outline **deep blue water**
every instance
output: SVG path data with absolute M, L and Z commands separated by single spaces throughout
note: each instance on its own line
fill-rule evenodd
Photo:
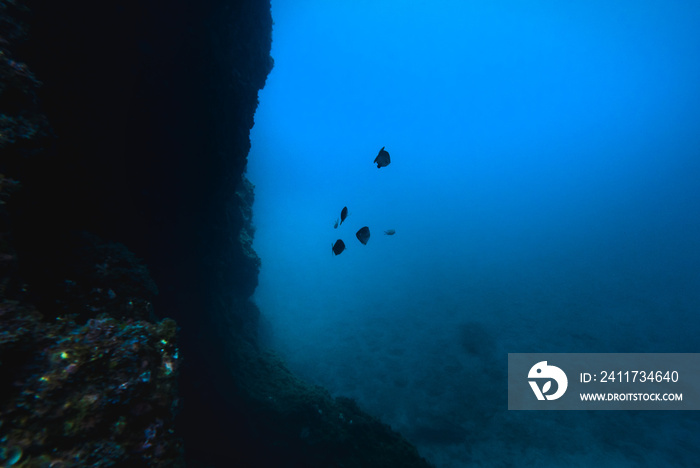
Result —
M 263 335 L 297 373 L 339 395 L 348 396 L 404 434 L 438 467 L 481 466 L 699 466 L 700 416 L 695 412 L 508 412 L 506 385 L 507 352 L 700 352 L 700 3 L 692 1 L 593 1 L 569 3 L 550 1 L 339 2 L 273 0 L 275 66 L 260 97 L 247 174 L 256 186 L 254 246 L 263 262 L 255 298 L 264 316 Z M 382 146 L 391 154 L 392 164 L 378 170 L 372 162 Z M 354 233 L 366 224 L 372 235 L 366 247 L 358 242 Z M 332 228 L 344 205 L 352 213 L 341 227 Z M 340 237 L 348 250 L 333 257 L 330 246 Z M 381 234 L 395 228 L 394 237 Z

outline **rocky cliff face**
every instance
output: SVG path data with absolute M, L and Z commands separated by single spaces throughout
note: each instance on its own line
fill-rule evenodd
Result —
M 39 387 L 4 386 L 3 435 L 0 458 L 18 454 L 26 464 L 52 461 L 51 448 L 64 444 L 61 462 L 70 467 L 101 459 L 123 466 L 172 466 L 185 461 L 192 466 L 420 466 L 426 464 L 402 438 L 343 398 L 334 400 L 323 390 L 294 379 L 275 356 L 257 348 L 256 336 L 258 311 L 249 299 L 256 286 L 260 260 L 251 248 L 253 188 L 244 175 L 258 93 L 272 67 L 270 5 L 268 0 L 77 1 L 0 0 L 0 79 L 0 124 L 2 209 L 2 324 L 9 337 L 12 324 L 23 324 L 33 332 L 0 342 L 0 373 L 21 375 Z M 67 429 L 60 414 L 50 426 L 39 428 L 46 419 L 28 409 L 36 420 L 33 428 L 21 426 L 23 419 L 12 412 L 29 391 L 40 393 L 46 413 L 69 404 L 78 409 Z M 47 391 L 43 377 L 63 382 L 71 392 Z M 158 317 L 171 317 L 178 325 L 177 348 L 173 321 L 158 322 Z M 93 357 L 90 342 L 107 348 Z M 44 431 L 42 438 L 28 440 L 29 432 Z M 64 335 L 77 336 L 68 351 Z M 8 366 L 18 351 L 25 360 Z M 48 360 L 47 368 L 37 370 L 36 363 Z M 179 371 L 179 386 L 172 384 Z

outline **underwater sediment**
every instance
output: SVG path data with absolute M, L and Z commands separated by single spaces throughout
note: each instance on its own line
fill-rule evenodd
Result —
M 406 440 L 346 398 L 332 398 L 324 389 L 307 384 L 290 373 L 279 358 L 258 346 L 256 335 L 259 311 L 249 299 L 256 287 L 260 260 L 252 249 L 254 188 L 244 175 L 258 93 L 272 67 L 270 52 L 272 22 L 269 0 L 183 2 L 161 3 L 149 1 L 61 2 L 0 0 L 0 455 L 0 463 L 9 466 L 237 466 L 429 466 Z

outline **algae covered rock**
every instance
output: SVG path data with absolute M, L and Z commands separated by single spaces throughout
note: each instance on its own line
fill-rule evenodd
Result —
M 60 462 L 63 467 L 102 466 L 179 466 L 181 455 L 181 443 L 174 433 L 174 419 L 177 406 L 177 380 L 179 357 L 173 334 L 173 323 L 167 319 L 157 324 L 143 321 L 121 321 L 102 315 L 80 326 L 68 317 L 46 323 L 35 309 L 2 299 L 0 306 L 0 422 L 0 440 L 7 460 L 12 447 L 26 466 L 45 466 Z

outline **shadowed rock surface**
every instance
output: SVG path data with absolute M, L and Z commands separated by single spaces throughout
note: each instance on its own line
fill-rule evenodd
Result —
M 256 286 L 260 260 L 252 249 L 253 186 L 243 177 L 258 93 L 272 67 L 270 51 L 272 21 L 269 1 L 75 1 L 68 5 L 58 2 L 0 0 L 0 99 L 1 247 L 0 375 L 22 376 L 22 382 L 3 386 L 2 436 L 13 445 L 3 453 L 19 454 L 27 467 L 60 460 L 66 466 L 264 466 L 340 466 L 347 467 L 428 466 L 403 438 L 344 398 L 333 399 L 326 391 L 295 378 L 275 355 L 258 348 L 256 336 L 259 311 L 249 299 Z

